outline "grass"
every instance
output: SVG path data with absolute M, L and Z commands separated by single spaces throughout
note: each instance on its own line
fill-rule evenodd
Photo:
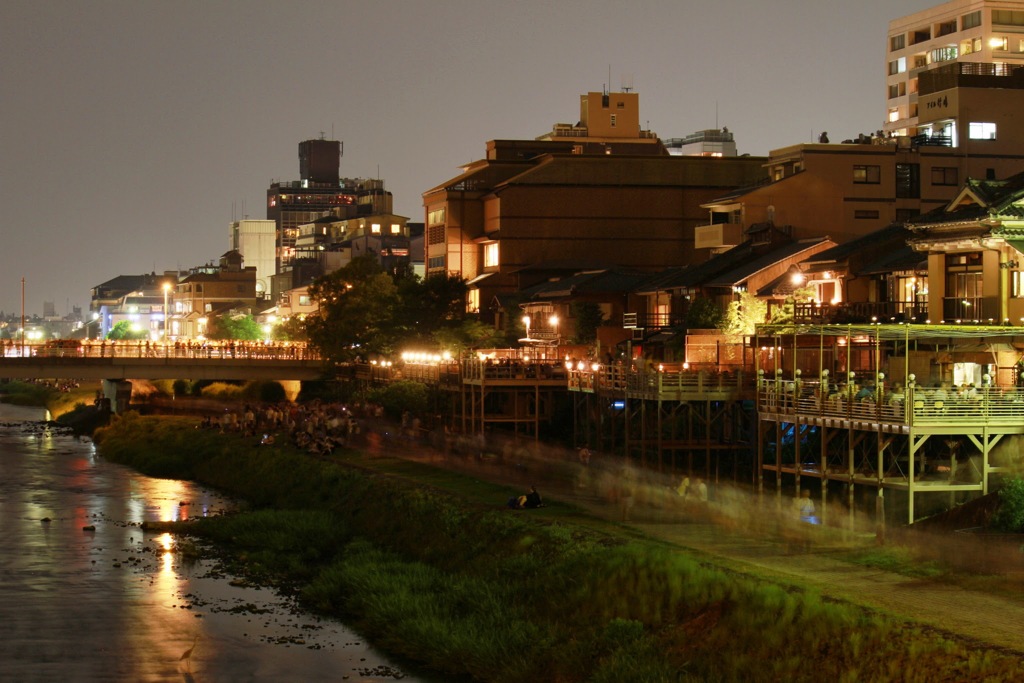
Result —
M 193 429 L 182 421 L 128 416 L 96 434 L 102 455 L 134 466 L 190 476 L 246 499 L 260 510 L 185 527 L 231 547 L 239 567 L 256 575 L 292 585 L 310 607 L 347 617 L 379 645 L 440 671 L 485 681 L 542 680 L 548 681 L 793 680 L 1007 681 L 1024 679 L 1024 661 L 1011 654 L 943 638 L 857 606 L 826 600 L 814 592 L 732 572 L 664 544 L 620 533 L 614 524 L 576 524 L 584 515 L 571 506 L 551 505 L 536 516 L 503 509 L 509 488 L 408 463 L 361 460 L 351 453 L 326 462 L 283 447 L 258 448 L 238 436 Z

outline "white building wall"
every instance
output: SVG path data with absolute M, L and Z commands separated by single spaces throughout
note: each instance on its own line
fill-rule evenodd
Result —
M 271 291 L 271 276 L 275 274 L 275 255 L 276 223 L 272 220 L 243 219 L 232 223 L 230 228 L 229 247 L 242 253 L 244 267 L 256 267 L 256 280 L 257 296 L 269 296 Z

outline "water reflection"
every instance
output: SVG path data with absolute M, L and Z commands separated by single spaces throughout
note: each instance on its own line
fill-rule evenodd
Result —
M 297 612 L 291 603 L 264 589 L 230 585 L 227 579 L 210 575 L 207 563 L 188 563 L 170 534 L 143 533 L 141 522 L 182 520 L 221 511 L 231 503 L 211 492 L 186 482 L 143 478 L 97 457 L 92 444 L 30 427 L 0 426 L 0 640 L 0 656 L 6 681 L 144 681 L 167 680 L 229 681 L 284 680 L 325 681 L 334 680 L 383 681 L 408 676 L 340 624 Z M 195 643 L 190 659 L 181 656 Z

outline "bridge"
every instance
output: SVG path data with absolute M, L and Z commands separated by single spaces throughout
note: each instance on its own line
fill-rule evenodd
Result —
M 7 345 L 0 356 L 0 379 L 67 379 L 120 381 L 132 379 L 247 380 L 315 380 L 323 377 L 326 369 L 323 359 L 311 349 L 301 345 L 278 346 L 254 344 L 194 346 L 144 345 L 135 343 L 111 344 L 87 344 L 60 340 L 36 345 Z

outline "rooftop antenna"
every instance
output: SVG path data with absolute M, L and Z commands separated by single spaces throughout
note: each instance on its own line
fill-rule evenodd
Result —
M 715 125 L 716 129 L 719 129 L 718 103 L 716 99 L 715 104 Z
M 622 84 L 621 87 L 622 92 L 627 93 L 633 90 L 633 78 L 631 73 L 627 75 L 623 75 L 621 79 Z

